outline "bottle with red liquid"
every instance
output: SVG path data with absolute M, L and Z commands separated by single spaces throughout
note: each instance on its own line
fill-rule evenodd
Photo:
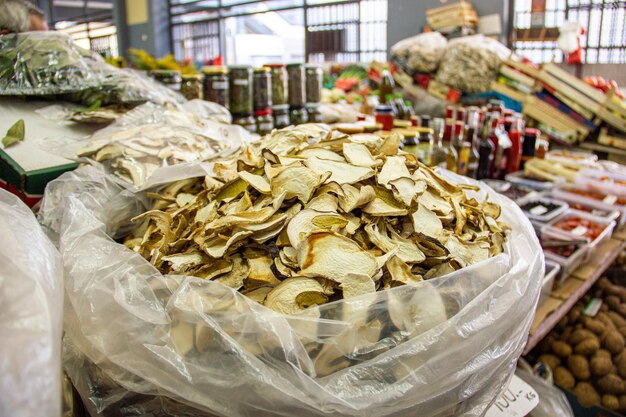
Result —
M 505 170 L 507 174 L 518 171 L 520 169 L 522 150 L 522 140 L 523 120 L 520 118 L 514 118 L 511 123 L 509 131 L 509 138 L 511 142 L 511 146 L 508 150 Z

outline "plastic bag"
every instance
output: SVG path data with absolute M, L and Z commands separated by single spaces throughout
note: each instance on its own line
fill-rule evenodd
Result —
M 220 123 L 228 124 L 232 124 L 232 117 L 229 111 L 223 106 L 217 103 L 207 101 L 198 99 L 187 101 L 182 107 L 183 109 L 198 116 L 202 120 L 208 120 Z
M 512 53 L 508 48 L 496 40 L 480 35 L 475 35 L 456 39 L 449 42 L 436 75 L 436 80 L 447 85 L 467 93 L 480 93 L 489 90 L 491 82 L 495 80 L 501 63 Z
M 77 46 L 69 36 L 58 32 L 47 31 L 4 35 L 0 39 L 0 95 L 37 96 L 53 97 L 90 106 L 97 102 L 101 104 L 134 105 L 149 101 L 158 104 L 181 104 L 186 101 L 183 96 L 152 79 L 139 71 L 128 69 L 119 69 L 108 64 L 98 55 Z
M 488 191 L 491 199 L 502 205 L 503 220 L 514 227 L 503 254 L 440 278 L 311 308 L 296 316 L 281 316 L 219 282 L 181 276 L 163 276 L 141 256 L 111 239 L 122 236 L 127 219 L 144 211 L 141 195 L 126 192 L 109 177 L 89 166 L 61 176 L 48 185 L 40 213 L 42 222 L 56 233 L 64 261 L 68 302 L 66 337 L 80 354 L 65 364 L 70 375 L 81 375 L 82 356 L 123 389 L 144 395 L 161 395 L 209 413 L 225 416 L 292 416 L 345 415 L 376 416 L 481 416 L 507 383 L 523 350 L 539 295 L 543 272 L 543 255 L 532 227 L 517 205 L 479 183 L 445 172 L 445 176 L 456 182 L 479 184 L 481 191 L 473 194 L 482 200 Z M 101 412 L 120 408 L 120 400 L 126 404 L 122 409 L 147 414 L 142 404 L 129 404 L 127 395 L 116 389 L 94 389 L 86 400 Z M 163 409 L 150 415 L 168 415 Z
M 0 332 L 3 341 L 0 345 L 0 416 L 31 417 L 58 416 L 61 412 L 61 340 L 63 305 L 63 274 L 60 256 L 37 222 L 31 210 L 13 194 L 0 189 L 0 231 L 3 241 L 0 253 Z
M 197 163 L 193 167 L 171 168 L 177 165 L 187 165 L 196 161 L 208 161 L 234 152 L 250 139 L 250 134 L 239 126 L 228 125 L 201 118 L 196 114 L 177 108 L 163 107 L 147 102 L 118 118 L 115 123 L 94 133 L 87 141 L 61 141 L 42 143 L 43 147 L 66 158 L 94 164 L 102 164 L 108 172 L 113 173 L 133 189 L 146 189 L 164 181 L 171 182 L 175 178 L 187 178 L 189 169 L 197 171 Z M 207 175 L 203 171 L 192 175 Z
M 446 38 L 438 32 L 427 32 L 408 38 L 404 39 L 392 46 L 391 53 L 396 56 L 409 68 L 417 72 L 424 73 L 435 72 L 445 51 L 447 44 Z
M 523 369 L 518 369 L 515 374 L 530 385 L 537 391 L 539 398 L 539 403 L 535 409 L 530 413 L 530 417 L 574 417 L 574 414 L 565 394 L 559 389 L 547 381 L 534 375 Z

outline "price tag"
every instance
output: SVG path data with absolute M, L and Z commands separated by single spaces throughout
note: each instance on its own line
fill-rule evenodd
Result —
M 603 200 L 604 203 L 611 205 L 615 204 L 617 200 L 617 196 L 615 195 L 607 195 Z
M 591 317 L 595 317 L 599 311 L 602 304 L 602 300 L 597 298 L 593 298 L 584 308 L 582 313 L 587 316 Z
M 224 81 L 214 81 L 212 84 L 212 88 L 216 90 L 223 90 L 228 88 L 228 82 Z M 247 85 L 247 82 L 246 83 Z
M 236 79 L 232 82 L 236 85 L 245 86 L 249 85 L 248 84 L 248 80 L 246 79 Z
M 584 226 L 580 225 L 574 229 L 570 232 L 578 236 L 583 236 L 587 233 L 588 229 Z
M 538 205 L 529 210 L 531 214 L 538 216 L 542 215 L 548 212 L 548 208 L 544 207 L 546 206 Z
M 509 386 L 488 410 L 485 417 L 523 417 L 530 413 L 539 403 L 539 398 L 537 392 L 529 385 L 514 374 Z

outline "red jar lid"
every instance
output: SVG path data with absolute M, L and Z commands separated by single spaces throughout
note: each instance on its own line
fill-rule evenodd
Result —
M 260 110 L 254 111 L 254 116 L 256 117 L 261 116 L 270 115 L 273 113 L 271 109 L 263 109 L 265 110 Z
M 266 64 L 262 65 L 265 67 L 274 68 L 281 68 L 285 67 L 285 64 L 275 63 L 273 64 Z

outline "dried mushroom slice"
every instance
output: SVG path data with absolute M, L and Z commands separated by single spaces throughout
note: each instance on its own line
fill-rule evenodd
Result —
M 340 162 L 347 162 L 342 156 L 335 152 L 322 148 L 308 148 L 310 149 L 305 149 L 301 151 L 298 155 L 304 159 L 308 159 L 312 157 L 316 157 L 320 159 L 325 160 Z
M 273 287 L 267 286 L 256 288 L 252 290 L 243 291 L 242 293 L 254 301 L 260 304 L 264 303 L 267 296 L 273 289 Z
M 384 224 L 379 222 L 366 225 L 364 229 L 371 242 L 386 253 L 397 249 L 397 256 L 405 262 L 408 263 L 419 263 L 425 260 L 424 253 L 419 249 L 416 243 L 411 240 L 401 237 L 399 234 L 392 230 L 388 230 Z M 380 223 L 384 226 L 379 227 Z
M 241 254 L 234 254 L 231 258 L 231 270 L 227 273 L 215 279 L 215 281 L 230 287 L 236 290 L 241 289 L 244 285 L 244 280 L 248 277 L 249 271 L 248 264 L 243 258 Z
M 389 156 L 386 160 L 382 168 L 377 176 L 377 183 L 384 186 L 388 186 L 389 182 L 401 178 L 410 178 L 411 176 L 409 171 L 405 163 L 405 158 L 402 156 Z
M 216 236 L 205 241 L 200 247 L 203 251 L 213 258 L 219 258 L 225 255 L 229 248 L 235 243 L 244 239 L 254 232 L 242 230 L 235 233 L 231 236 L 226 239 L 220 236 Z
M 392 285 L 398 285 L 411 284 L 422 281 L 422 277 L 418 275 L 414 275 L 411 270 L 410 266 L 404 262 L 397 256 L 393 256 L 386 264 L 387 270 L 388 270 L 392 280 Z
M 450 236 L 445 246 L 454 257 L 462 261 L 463 266 L 471 265 L 487 259 L 490 257 L 489 253 L 490 247 L 489 243 L 483 242 L 462 242 L 455 236 Z
M 270 180 L 272 195 L 275 197 L 285 192 L 285 199 L 298 198 L 302 203 L 306 204 L 311 198 L 317 188 L 323 182 L 322 177 L 309 168 L 301 166 L 295 166 L 291 167 L 287 167 Z
M 415 198 L 422 194 L 426 189 L 426 183 L 422 181 L 415 181 L 407 176 L 389 181 L 388 183 L 396 199 L 403 202 L 407 206 L 411 206 Z
M 372 186 L 368 185 L 363 185 L 358 188 L 349 184 L 341 185 L 342 193 L 339 197 L 339 205 L 344 212 L 348 213 L 355 209 L 363 206 L 373 201 L 376 197 L 376 192 Z
M 324 212 L 337 212 L 339 205 L 338 198 L 328 192 L 325 192 L 314 197 L 310 200 L 306 207 L 306 208 Z
M 293 277 L 285 280 L 279 284 L 268 293 L 263 304 L 270 309 L 285 315 L 291 315 L 296 314 L 313 305 L 323 304 L 327 302 L 327 298 L 320 283 L 314 279 L 303 277 Z
M 343 153 L 345 158 L 350 164 L 362 167 L 366 167 L 370 168 L 374 166 L 379 164 L 379 161 L 375 160 L 372 156 L 369 150 L 366 145 L 359 143 L 343 143 Z
M 363 208 L 363 212 L 373 216 L 403 216 L 409 213 L 404 204 L 396 199 L 390 191 L 384 188 L 378 186 L 374 188 L 376 197 Z
M 345 276 L 343 282 L 339 285 L 342 290 L 344 299 L 348 299 L 360 296 L 366 294 L 375 293 L 375 284 L 371 277 L 367 275 L 350 273 Z
M 260 175 L 255 175 L 245 171 L 242 171 L 237 174 L 252 187 L 262 194 L 271 194 L 271 189 L 270 184 L 267 179 Z
M 272 271 L 273 259 L 265 253 L 261 251 L 249 250 L 244 250 L 244 256 L 247 261 L 249 270 L 248 275 L 244 282 L 244 284 L 247 289 L 254 288 L 261 286 L 274 286 L 279 284 L 280 282 L 276 277 Z
M 306 236 L 311 233 L 317 231 L 329 231 L 334 229 L 338 230 L 346 226 L 348 222 L 344 217 L 336 213 L 325 213 L 310 209 L 306 209 L 301 211 L 292 218 L 287 226 L 287 232 L 291 246 L 297 248 Z
M 443 234 L 443 224 L 437 215 L 423 204 L 419 204 L 417 210 L 412 214 L 413 226 L 414 230 L 436 239 Z
M 305 165 L 320 175 L 330 172 L 331 176 L 325 182 L 336 182 L 339 184 L 354 184 L 374 176 L 375 172 L 371 168 L 355 166 L 347 163 L 320 159 L 316 157 L 312 157 L 306 160 Z
M 407 338 L 412 338 L 429 330 L 441 323 L 447 320 L 447 315 L 445 305 L 439 293 L 434 286 L 427 282 L 422 282 L 409 291 L 396 292 L 397 289 L 392 291 L 388 294 L 388 312 L 392 321 L 398 330 L 407 334 Z
M 232 272 L 234 264 L 230 260 L 224 259 L 219 260 L 209 261 L 205 264 L 193 271 L 189 271 L 187 274 L 202 278 L 210 280 L 218 276 Z
M 207 262 L 209 258 L 204 254 L 198 251 L 194 251 L 189 253 L 175 254 L 171 255 L 162 257 L 162 261 L 167 262 L 170 266 L 171 271 L 180 273 L 185 272 L 190 269 Z
M 346 276 L 351 273 L 373 276 L 377 269 L 377 263 L 375 257 L 362 249 L 357 243 L 350 239 L 337 234 L 320 232 L 311 234 L 297 247 L 297 257 L 301 275 L 309 277 L 322 277 L 342 284 Z

